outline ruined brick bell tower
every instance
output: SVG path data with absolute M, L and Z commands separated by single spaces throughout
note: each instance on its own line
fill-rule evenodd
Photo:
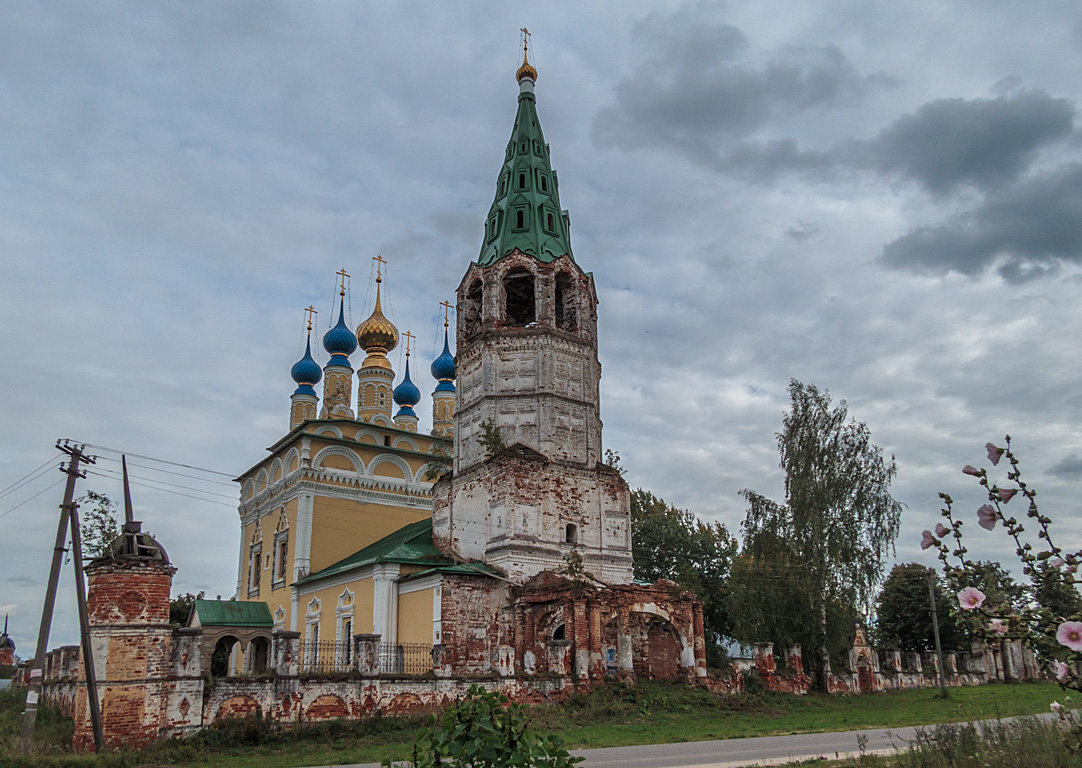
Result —
M 105 747 L 110 748 L 142 746 L 158 738 L 168 715 L 165 705 L 170 689 L 176 687 L 171 660 L 173 630 L 169 622 L 170 593 L 175 567 L 171 565 L 164 548 L 133 519 L 125 465 L 125 493 L 126 521 L 120 534 L 112 543 L 107 554 L 86 564 L 91 645 L 98 684 Z M 94 742 L 87 699 L 85 662 L 82 658 L 76 700 L 74 745 L 77 750 L 90 749 Z
M 628 486 L 619 473 L 602 464 L 596 298 L 593 278 L 576 263 L 571 252 L 568 214 L 560 208 L 557 179 L 537 116 L 534 89 L 538 73 L 525 59 L 517 74 L 520 89 L 516 119 L 485 226 L 479 258 L 470 265 L 458 289 L 457 372 L 454 471 L 434 487 L 434 537 L 438 545 L 463 559 L 482 560 L 504 570 L 515 582 L 558 567 L 574 548 L 582 557 L 586 568 L 608 583 L 629 583 L 632 577 Z M 505 449 L 497 448 L 494 426 Z

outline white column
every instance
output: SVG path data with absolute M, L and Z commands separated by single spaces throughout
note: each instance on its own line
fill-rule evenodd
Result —
M 240 544 L 238 558 L 238 578 L 236 592 L 236 596 L 239 601 L 247 598 L 246 570 L 249 553 L 248 543 L 245 537 L 245 525 L 242 517 L 240 524 Z
M 400 568 L 398 564 L 375 564 L 373 572 L 373 633 L 381 636 L 381 641 L 387 643 L 395 643 L 397 639 L 397 613 L 398 599 L 397 580 Z
M 293 582 L 310 572 L 310 558 L 314 496 L 308 492 L 299 496 L 298 503 L 295 550 L 293 572 Z

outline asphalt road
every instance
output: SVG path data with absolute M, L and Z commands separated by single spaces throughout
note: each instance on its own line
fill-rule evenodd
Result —
M 834 758 L 859 754 L 858 735 L 866 736 L 865 753 L 891 752 L 895 748 L 904 748 L 916 729 L 910 727 L 893 729 L 884 729 L 762 737 L 576 750 L 571 753 L 587 758 L 579 765 L 585 768 L 735 768 L 739 766 L 781 764 L 818 757 Z M 317 768 L 378 768 L 378 763 L 370 763 Z
M 582 768 L 738 768 L 755 765 L 762 766 L 775 765 L 818 758 L 834 759 L 861 754 L 860 738 L 864 738 L 863 750 L 867 754 L 883 754 L 905 748 L 916 732 L 916 726 L 888 729 L 869 729 L 850 731 L 772 736 L 706 741 L 575 750 L 571 753 L 585 757 Z M 310 768 L 380 768 L 377 763 L 335 766 L 314 766 Z M 1054 717 L 1051 712 L 1036 715 L 1043 719 Z M 921 726 L 929 729 L 935 725 Z M 1003 718 L 1007 721 L 1017 718 Z

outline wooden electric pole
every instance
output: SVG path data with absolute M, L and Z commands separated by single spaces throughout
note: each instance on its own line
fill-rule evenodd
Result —
M 104 745 L 103 733 L 96 678 L 96 667 L 91 646 L 90 632 L 81 548 L 82 544 L 78 510 L 78 505 L 73 503 L 70 509 L 71 538 L 80 628 L 83 664 L 85 675 L 89 713 L 90 714 L 96 752 L 101 752 Z
M 56 447 L 71 456 L 67 466 L 61 465 L 61 471 L 65 472 L 68 476 L 57 532 L 37 640 L 36 650 L 31 669 L 21 737 L 21 748 L 24 755 L 29 753 L 42 688 L 44 661 L 46 655 L 60 569 L 71 511 L 74 505 L 74 496 L 76 480 L 86 475 L 78 469 L 81 462 L 95 463 L 95 458 L 83 455 L 83 446 L 58 441 Z
M 934 572 L 930 570 L 928 572 L 928 585 L 930 601 L 930 606 L 935 644 L 937 654 L 939 678 L 942 698 L 946 698 L 947 694 L 945 682 L 944 662 L 939 633 L 937 614 L 933 584 Z

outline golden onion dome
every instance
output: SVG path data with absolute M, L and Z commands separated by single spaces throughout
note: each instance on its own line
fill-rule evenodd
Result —
M 356 335 L 359 345 L 367 352 L 379 351 L 385 353 L 389 352 L 395 348 L 399 340 L 399 332 L 392 322 L 382 313 L 380 295 L 380 282 L 377 278 L 377 292 L 374 310 L 370 316 L 357 327 Z
M 535 82 L 537 81 L 538 77 L 537 70 L 524 59 L 523 63 L 516 72 L 516 81 L 521 83 L 523 79 L 528 78 Z

